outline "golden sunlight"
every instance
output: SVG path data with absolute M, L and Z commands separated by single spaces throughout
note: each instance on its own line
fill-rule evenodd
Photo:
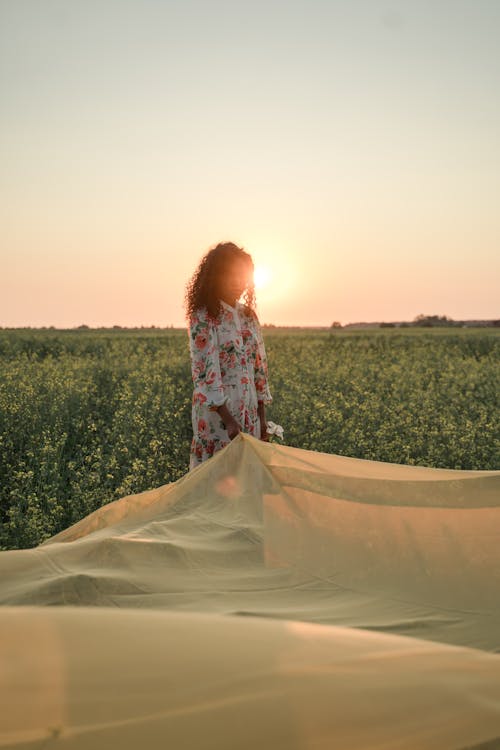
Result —
M 261 289 L 269 284 L 272 278 L 272 274 L 269 268 L 262 266 L 256 266 L 254 273 L 254 284 L 256 289 Z

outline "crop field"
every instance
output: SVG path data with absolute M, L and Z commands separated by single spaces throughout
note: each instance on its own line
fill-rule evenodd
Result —
M 186 332 L 182 330 L 106 331 L 25 330 L 0 330 L 0 549 L 31 548 L 104 504 L 121 497 L 175 481 L 186 473 L 189 461 L 192 385 Z M 268 408 L 268 418 L 284 426 L 284 444 L 313 450 L 372 460 L 453 469 L 500 469 L 500 333 L 499 329 L 328 331 L 269 329 L 264 329 L 273 402 Z

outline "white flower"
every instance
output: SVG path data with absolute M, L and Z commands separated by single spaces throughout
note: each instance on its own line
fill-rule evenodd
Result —
M 275 436 L 281 440 L 283 439 L 284 433 L 283 427 L 269 420 L 266 425 L 266 430 L 267 434 L 271 436 Z

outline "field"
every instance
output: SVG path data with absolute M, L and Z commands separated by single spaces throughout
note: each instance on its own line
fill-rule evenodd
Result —
M 32 547 L 111 500 L 180 479 L 187 471 L 191 435 L 190 406 L 192 389 L 186 331 L 112 331 L 0 330 L 0 549 Z M 500 331 L 494 329 L 330 331 L 265 329 L 273 403 L 268 409 L 268 418 L 284 426 L 286 445 L 372 460 L 454 469 L 500 469 Z

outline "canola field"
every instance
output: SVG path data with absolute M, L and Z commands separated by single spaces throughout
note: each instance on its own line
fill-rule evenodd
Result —
M 192 387 L 186 330 L 96 331 L 0 330 L 0 549 L 31 548 L 109 501 L 177 480 L 187 472 L 191 434 L 191 403 Z M 284 444 L 313 450 L 371 460 L 454 469 L 500 469 L 500 329 L 386 329 L 346 331 L 264 329 L 273 402 L 268 408 L 268 418 L 284 427 Z

